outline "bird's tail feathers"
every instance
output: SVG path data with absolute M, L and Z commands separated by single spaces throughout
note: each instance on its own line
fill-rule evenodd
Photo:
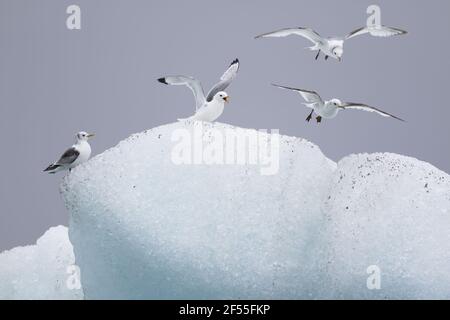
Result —
M 312 50 L 310 51 L 315 51 L 319 50 L 319 49 L 318 45 L 312 45 L 314 46 L 305 47 L 305 49 Z
M 306 102 L 305 103 L 301 103 L 304 105 L 309 108 L 314 109 L 314 108 L 316 104 L 317 103 L 312 102 L 314 103 L 310 103 Z

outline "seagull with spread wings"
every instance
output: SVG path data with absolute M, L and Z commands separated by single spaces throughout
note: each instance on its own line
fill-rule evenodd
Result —
M 336 37 L 325 38 L 312 29 L 310 28 L 298 27 L 300 28 L 286 28 L 279 30 L 259 35 L 255 37 L 255 39 L 271 37 L 286 37 L 292 35 L 297 35 L 307 39 L 313 43 L 313 46 L 306 48 L 312 51 L 318 51 L 315 59 L 317 60 L 321 52 L 324 52 L 326 61 L 330 56 L 331 57 L 340 61 L 342 60 L 343 51 L 344 39 Z
M 390 37 L 390 36 L 406 34 L 407 32 L 401 29 L 382 26 L 373 26 L 371 27 L 366 27 L 360 28 L 352 32 L 345 37 L 331 37 L 327 38 L 323 37 L 311 28 L 306 28 L 302 27 L 296 28 L 286 28 L 256 36 L 255 39 L 271 37 L 286 37 L 292 35 L 297 35 L 307 39 L 313 43 L 313 46 L 306 48 L 312 51 L 317 51 L 316 60 L 319 58 L 321 52 L 325 54 L 325 60 L 331 57 L 341 62 L 344 51 L 344 43 L 345 41 L 354 37 L 368 33 L 377 37 Z
M 367 33 L 375 37 L 388 37 L 407 34 L 407 31 L 398 28 L 373 25 L 375 26 L 370 26 L 362 27 L 353 31 L 349 34 L 347 35 L 345 39 L 347 40 L 360 35 L 367 34 Z
M 47 167 L 44 171 L 53 174 L 60 171 L 69 170 L 69 171 L 80 164 L 85 162 L 90 159 L 91 152 L 91 148 L 88 142 L 89 139 L 95 135 L 93 134 L 89 134 L 83 131 L 76 134 L 77 141 L 72 147 L 66 150 L 59 160 Z
M 186 76 L 170 76 L 159 78 L 158 81 L 164 84 L 171 85 L 185 85 L 193 92 L 196 104 L 195 114 L 188 118 L 178 120 L 191 120 L 212 122 L 218 119 L 223 114 L 225 103 L 229 101 L 229 96 L 224 90 L 229 86 L 236 76 L 239 69 L 239 60 L 236 58 L 222 76 L 219 81 L 209 92 L 206 96 L 205 96 L 201 82 L 194 78 Z
M 365 104 L 359 103 L 354 103 L 350 102 L 346 103 L 341 102 L 339 99 L 332 99 L 328 101 L 324 101 L 318 93 L 314 91 L 307 90 L 289 87 L 273 84 L 273 86 L 284 89 L 292 91 L 299 93 L 306 102 L 307 103 L 303 103 L 305 106 L 312 109 L 310 113 L 306 119 L 306 121 L 310 121 L 313 115 L 313 113 L 317 114 L 316 120 L 319 124 L 322 120 L 322 118 L 331 119 L 336 117 L 340 110 L 351 110 L 349 109 L 361 110 L 370 112 L 374 112 L 384 117 L 390 117 L 401 121 L 405 121 L 404 120 L 391 114 L 374 107 Z

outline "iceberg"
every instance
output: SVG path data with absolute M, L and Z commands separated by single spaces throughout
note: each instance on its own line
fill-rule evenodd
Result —
M 263 139 L 278 141 L 279 168 L 275 175 L 261 175 L 260 167 L 250 160 L 232 164 L 184 164 L 174 160 L 175 134 L 181 130 L 195 135 L 200 124 L 202 128 L 203 151 L 210 150 L 219 140 L 225 151 L 230 141 L 217 139 L 221 132 L 236 130 L 236 137 L 244 133 L 238 128 L 218 123 L 179 122 L 159 127 L 134 135 L 75 169 L 62 180 L 61 192 L 71 216 L 69 235 L 73 245 L 77 264 L 80 268 L 85 299 L 316 299 L 339 298 L 399 299 L 408 298 L 450 298 L 450 232 L 450 180 L 447 174 L 424 162 L 395 154 L 352 155 L 336 163 L 327 158 L 316 145 L 303 139 L 266 133 Z M 374 276 L 378 277 L 374 289 L 370 284 Z
M 19 247 L 0 253 L 0 300 L 53 300 L 57 299 L 70 300 L 79 300 L 83 299 L 83 291 L 80 284 L 78 271 L 75 265 L 75 260 L 71 244 L 69 240 L 67 227 L 59 226 L 50 229 L 40 238 L 37 241 L 36 245 L 23 247 Z
M 412 158 L 391 154 L 362 154 L 349 156 L 340 161 L 331 182 L 332 187 L 328 192 L 323 211 L 327 218 L 327 235 L 325 245 L 328 249 L 327 274 L 331 279 L 332 285 L 327 288 L 330 297 L 335 298 L 368 299 L 450 299 L 450 180 L 448 175 L 429 164 Z M 381 290 L 367 290 L 366 282 L 369 266 L 377 266 L 381 275 Z

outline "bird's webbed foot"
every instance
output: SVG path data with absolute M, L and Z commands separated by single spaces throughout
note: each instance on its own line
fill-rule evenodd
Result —
M 320 55 L 321 50 L 319 50 L 315 58 L 315 60 L 319 60 L 318 59 Z
M 307 123 L 308 121 L 309 123 L 312 118 L 312 116 L 314 111 L 313 109 L 306 119 Z
M 317 123 L 321 123 L 322 119 L 321 115 L 320 117 L 319 115 L 317 118 L 316 116 Z

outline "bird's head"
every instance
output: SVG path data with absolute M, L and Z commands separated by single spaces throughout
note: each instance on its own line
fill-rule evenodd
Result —
M 332 99 L 329 101 L 329 105 L 330 104 L 338 108 L 340 108 L 342 104 L 342 102 L 338 99 Z
M 77 137 L 77 141 L 87 141 L 95 135 L 93 134 L 91 134 L 83 131 L 78 133 L 77 132 L 76 139 Z
M 332 51 L 333 57 L 341 62 L 342 61 L 343 51 L 343 47 L 341 46 L 336 46 Z
M 228 94 L 226 92 L 220 91 L 222 92 L 218 92 L 214 97 L 214 101 L 215 100 L 219 102 L 226 102 L 228 103 L 230 99 L 229 98 Z

